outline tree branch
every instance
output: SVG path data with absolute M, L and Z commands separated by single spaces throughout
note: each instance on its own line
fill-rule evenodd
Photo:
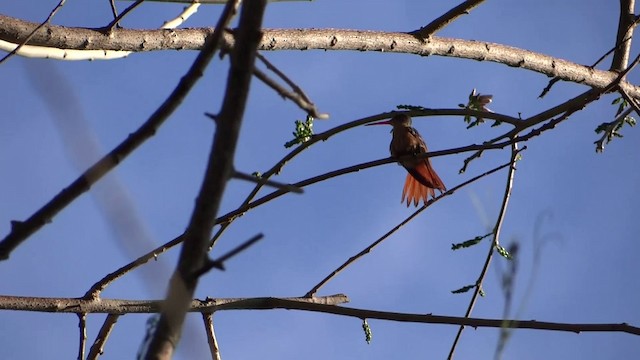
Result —
M 108 314 L 93 344 L 90 349 L 87 360 L 94 360 L 98 358 L 103 352 L 104 346 L 114 327 L 120 315 L 116 314 Z
M 227 183 L 233 172 L 233 160 L 252 77 L 257 47 L 262 36 L 261 28 L 262 18 L 266 6 L 267 0 L 246 1 L 242 7 L 237 34 L 237 43 L 230 54 L 231 63 L 223 105 L 216 122 L 217 126 L 205 174 L 190 221 L 184 236 L 184 241 L 177 267 L 170 282 L 167 298 L 161 315 L 146 354 L 145 359 L 170 359 L 178 343 L 186 313 L 198 283 L 200 273 L 207 263 L 208 244 L 222 197 Z M 239 0 L 230 0 L 226 7 L 235 7 Z
M 610 70 L 619 72 L 624 70 L 627 66 L 629 61 L 629 57 L 635 25 L 635 15 L 634 11 L 635 4 L 635 0 L 620 0 L 620 14 L 619 18 L 616 42 L 616 50 L 615 50 Z
M 431 37 L 427 43 L 416 38 L 412 34 L 384 32 L 335 29 L 263 29 L 264 36 L 258 50 L 307 50 L 311 49 L 330 50 L 379 51 L 398 53 L 406 53 L 424 56 L 433 55 L 463 58 L 481 61 L 497 62 L 508 66 L 535 71 L 550 77 L 557 77 L 563 80 L 597 88 L 604 88 L 618 75 L 614 72 L 598 70 L 551 56 L 504 45 L 486 42 L 447 38 Z M 142 30 L 114 29 L 112 36 L 107 36 L 98 30 L 82 28 L 70 28 L 58 26 L 45 26 L 36 32 L 29 44 L 71 49 L 146 51 L 171 50 L 198 50 L 203 47 L 204 39 L 214 30 L 205 28 L 196 29 Z M 0 39 L 15 43 L 23 41 L 36 24 L 0 14 Z M 640 88 L 623 81 L 621 85 L 632 97 L 640 98 Z M 232 45 L 234 41 L 232 34 L 225 34 L 225 40 Z
M 354 317 L 361 319 L 376 319 L 402 322 L 459 325 L 476 327 L 533 329 L 542 330 L 563 331 L 576 333 L 585 332 L 621 332 L 640 336 L 640 327 L 633 326 L 626 323 L 557 323 L 532 320 L 527 321 L 504 319 L 487 319 L 444 316 L 428 314 L 419 314 L 379 311 L 344 307 L 335 305 L 349 301 L 345 295 L 335 295 L 326 297 L 300 298 L 275 298 L 271 297 L 240 299 L 220 299 L 194 300 L 190 303 L 189 312 L 208 313 L 217 311 L 238 310 L 271 310 L 275 309 L 298 310 Z M 0 309 L 31 311 L 77 313 L 108 313 L 112 314 L 137 313 L 155 313 L 160 310 L 162 301 L 127 300 L 105 299 L 97 301 L 91 300 L 60 298 L 33 298 L 0 296 Z
M 511 195 L 516 168 L 515 165 L 519 151 L 516 143 L 512 143 L 512 148 L 511 157 L 509 163 L 510 164 L 505 187 L 502 204 L 495 224 L 492 232 L 493 236 L 493 240 L 489 248 L 485 262 L 478 278 L 475 284 L 475 289 L 465 314 L 465 318 L 470 317 L 478 297 L 482 291 L 482 285 L 496 249 L 499 245 L 499 239 L 507 208 Z M 464 325 L 459 327 L 459 328 L 449 353 L 448 359 L 452 359 L 457 345 L 464 329 Z
M 453 8 L 424 27 L 420 28 L 420 29 L 410 33 L 415 36 L 422 39 L 426 39 L 448 25 L 460 16 L 467 14 L 474 8 L 480 5 L 485 0 L 467 0 Z

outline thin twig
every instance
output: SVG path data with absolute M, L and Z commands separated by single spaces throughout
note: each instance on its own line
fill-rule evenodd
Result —
M 108 0 L 110 5 L 110 6 L 114 19 L 117 18 L 118 14 L 117 8 L 115 4 L 115 0 Z
M 586 86 L 600 88 L 607 86 L 616 75 L 612 72 L 594 69 L 587 66 L 555 57 L 509 46 L 482 41 L 433 37 L 427 42 L 416 43 L 416 37 L 407 33 L 373 31 L 364 33 L 360 30 L 332 29 L 263 29 L 264 37 L 259 50 L 272 51 L 317 49 L 339 51 L 349 50 L 370 51 L 379 51 L 427 56 L 443 56 L 494 62 L 504 65 L 532 71 L 552 77 L 558 76 L 565 81 L 576 83 Z M 99 30 L 75 27 L 47 26 L 45 32 L 39 31 L 29 43 L 36 45 L 51 46 L 65 49 L 138 51 L 197 50 L 202 49 L 204 41 L 213 30 L 209 28 L 175 29 L 172 33 L 176 35 L 167 43 L 167 32 L 163 30 L 116 29 L 112 38 Z M 37 24 L 0 14 L 0 47 L 3 42 L 20 43 Z M 626 81 L 620 83 L 632 96 L 640 98 L 640 87 Z M 225 38 L 232 47 L 234 42 L 233 34 L 226 34 Z
M 203 313 L 202 315 L 206 332 L 207 334 L 207 338 L 211 355 L 212 360 L 221 360 L 220 351 L 215 333 L 213 321 L 213 313 Z
M 616 49 L 614 53 L 610 71 L 622 71 L 626 68 L 629 61 L 629 57 L 635 25 L 635 0 L 620 0 L 620 10 L 616 43 Z
M 459 325 L 478 327 L 501 328 L 501 327 L 571 332 L 577 334 L 583 332 L 619 332 L 640 336 L 640 328 L 626 323 L 559 323 L 531 320 L 527 321 L 514 319 L 488 319 L 392 312 L 335 306 L 349 301 L 345 295 L 339 294 L 334 296 L 306 298 L 279 298 L 269 297 L 242 299 L 219 299 L 193 300 L 188 311 L 196 313 L 209 313 L 219 311 L 246 310 L 273 310 L 277 309 L 298 310 L 352 317 L 359 319 L 367 318 L 402 322 Z M 82 313 L 110 313 L 114 314 L 133 313 L 156 313 L 161 310 L 162 300 L 136 300 L 102 299 L 98 301 L 75 298 L 37 298 L 0 296 L 0 309 L 47 312 Z
M 99 356 L 103 354 L 104 350 L 104 346 L 114 327 L 120 315 L 116 314 L 108 314 L 93 344 L 90 349 L 87 360 L 96 360 Z
M 206 263 L 202 268 L 197 270 L 193 275 L 195 277 L 200 277 L 200 276 L 214 268 L 224 271 L 225 267 L 224 263 L 229 259 L 245 250 L 256 243 L 257 241 L 261 240 L 264 236 L 261 232 L 238 246 L 219 258 L 215 260 L 211 260 Z
M 146 0 L 136 0 L 134 4 L 131 5 L 127 8 L 121 13 L 115 17 L 115 19 L 104 28 L 106 33 L 110 34 L 113 30 L 114 27 L 118 26 L 121 19 L 144 2 Z
M 265 78 L 264 82 L 270 86 L 282 96 L 290 99 L 296 103 L 301 108 L 314 118 L 320 119 L 324 119 L 328 118 L 328 114 L 319 114 L 315 105 L 301 88 L 273 64 L 264 56 L 258 53 L 257 58 L 263 62 L 267 68 L 283 80 L 293 91 L 293 93 L 285 90 L 274 81 L 273 80 L 274 86 L 266 81 L 267 80 L 271 80 L 264 74 L 258 75 L 259 70 L 255 68 L 256 74 L 260 79 L 261 76 Z
M 290 184 L 286 184 L 270 180 L 240 172 L 236 170 L 233 174 L 233 178 L 239 179 L 258 184 L 263 184 L 275 188 L 280 189 L 284 189 L 290 192 L 295 193 L 301 194 L 304 192 L 303 189 L 298 188 Z
M 274 65 L 264 56 L 259 53 L 258 52 L 257 57 L 262 63 L 264 63 L 267 68 L 268 69 L 277 75 L 303 99 L 309 103 L 313 103 L 310 99 L 300 87 Z
M 1 59 L 0 60 L 0 65 L 9 58 L 18 52 L 22 47 L 26 45 L 39 29 L 48 24 L 54 16 L 64 4 L 67 0 L 60 0 L 59 2 L 49 14 L 46 20 L 34 28 L 31 32 L 24 40 L 20 42 L 18 46 L 16 47 Z
M 494 253 L 499 244 L 500 235 L 511 193 L 513 186 L 513 182 L 516 168 L 515 165 L 519 152 L 517 143 L 513 143 L 512 146 L 511 158 L 509 164 L 509 168 L 502 204 L 493 231 L 493 240 L 489 248 L 485 262 L 475 285 L 475 289 L 466 312 L 465 314 L 465 318 L 470 317 L 478 297 L 482 291 L 482 285 L 492 259 Z M 459 328 L 453 343 L 448 356 L 448 360 L 452 359 L 457 345 L 464 329 L 464 324 Z
M 84 360 L 86 343 L 87 334 L 86 331 L 86 317 L 87 315 L 84 311 L 83 313 L 79 313 L 77 314 L 79 319 L 79 341 L 78 360 Z
M 638 115 L 640 116 L 640 105 L 636 99 L 630 96 L 629 95 L 624 89 L 619 89 L 620 92 L 623 97 Z
M 143 265 L 152 259 L 156 259 L 161 254 L 182 242 L 183 236 L 181 235 L 141 256 L 135 260 L 121 267 L 104 277 L 93 285 L 91 287 L 85 294 L 83 298 L 86 299 L 95 299 L 99 298 L 101 292 L 109 285 L 113 282 L 139 266 Z
M 319 114 L 314 104 L 309 102 L 297 93 L 291 92 L 287 90 L 281 86 L 274 80 L 270 78 L 264 73 L 256 67 L 253 71 L 254 75 L 265 84 L 270 87 L 279 94 L 283 98 L 291 100 L 303 110 L 307 112 L 311 116 L 315 118 L 325 119 L 329 117 L 327 114 Z
M 421 39 L 426 39 L 451 23 L 460 16 L 468 14 L 474 8 L 481 4 L 485 0 L 467 0 L 453 8 L 424 27 L 410 33 Z
M 510 163 L 506 163 L 466 181 L 456 186 L 437 197 L 429 201 L 408 217 L 371 244 L 357 254 L 350 258 L 337 268 L 321 281 L 312 288 L 304 297 L 314 297 L 318 290 L 347 267 L 363 256 L 369 253 L 378 245 L 410 221 L 427 208 L 444 197 L 451 195 L 456 191 L 484 177 L 492 174 L 510 165 Z

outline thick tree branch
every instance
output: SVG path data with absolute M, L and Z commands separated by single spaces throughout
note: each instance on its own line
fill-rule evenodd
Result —
M 237 43 L 230 55 L 231 62 L 224 101 L 216 123 L 217 127 L 204 177 L 189 224 L 185 233 L 183 245 L 176 270 L 171 279 L 167 298 L 163 306 L 163 311 L 145 357 L 147 359 L 167 359 L 171 358 L 179 340 L 185 316 L 198 283 L 199 275 L 207 264 L 207 255 L 210 236 L 226 185 L 233 172 L 233 160 L 252 77 L 257 48 L 262 36 L 261 27 L 262 19 L 267 0 L 252 0 L 243 3 L 237 34 Z M 230 0 L 228 6 L 238 2 Z
M 620 0 L 620 14 L 619 18 L 616 42 L 616 46 L 610 70 L 615 71 L 622 71 L 626 68 L 629 61 L 629 57 L 635 25 L 635 15 L 634 10 L 635 4 L 635 0 Z
M 550 77 L 557 77 L 565 81 L 578 83 L 597 88 L 604 88 L 618 75 L 614 72 L 598 70 L 547 55 L 504 45 L 486 42 L 436 37 L 432 37 L 427 41 L 420 40 L 411 34 L 369 31 L 330 29 L 263 29 L 264 35 L 258 50 L 308 50 L 313 49 L 332 50 L 378 51 L 415 54 L 422 56 L 435 55 L 501 63 L 509 66 L 538 72 Z M 145 51 L 172 50 L 198 50 L 202 48 L 205 38 L 213 29 L 132 30 L 115 29 L 110 37 L 97 30 L 56 26 L 45 26 L 36 33 L 28 44 L 73 49 Z M 0 14 L 0 39 L 20 44 L 37 24 L 6 16 Z M 623 81 L 621 85 L 630 96 L 640 99 L 640 88 Z M 233 44 L 232 34 L 225 34 L 225 40 Z
M 137 313 L 157 313 L 161 311 L 163 300 L 138 300 L 108 299 L 64 298 L 8 296 L 0 295 L 0 310 L 26 311 L 56 313 L 94 314 L 103 313 L 117 315 Z M 266 297 L 258 298 L 229 298 L 198 300 L 190 300 L 188 312 L 208 313 L 220 310 L 234 310 L 269 309 L 275 298 Z M 308 298 L 291 297 L 287 298 L 277 298 L 283 300 L 284 304 L 298 302 L 321 304 L 332 306 L 349 302 L 348 297 L 342 293 L 328 296 Z

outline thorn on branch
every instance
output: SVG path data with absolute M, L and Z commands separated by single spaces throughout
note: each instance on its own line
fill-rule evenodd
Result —
M 219 118 L 217 114 L 210 113 L 206 112 L 205 115 L 206 116 L 213 120 L 216 124 L 217 125 L 219 121 Z

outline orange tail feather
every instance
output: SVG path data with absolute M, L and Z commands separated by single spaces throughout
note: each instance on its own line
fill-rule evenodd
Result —
M 435 198 L 435 188 L 441 191 L 446 191 L 446 188 L 442 181 L 433 169 L 427 159 L 426 161 L 420 163 L 416 166 L 412 168 L 407 168 L 408 174 L 405 181 L 405 184 L 403 189 L 401 202 L 404 202 L 406 197 L 407 208 L 412 202 L 416 207 L 421 199 L 425 204 L 430 196 Z

